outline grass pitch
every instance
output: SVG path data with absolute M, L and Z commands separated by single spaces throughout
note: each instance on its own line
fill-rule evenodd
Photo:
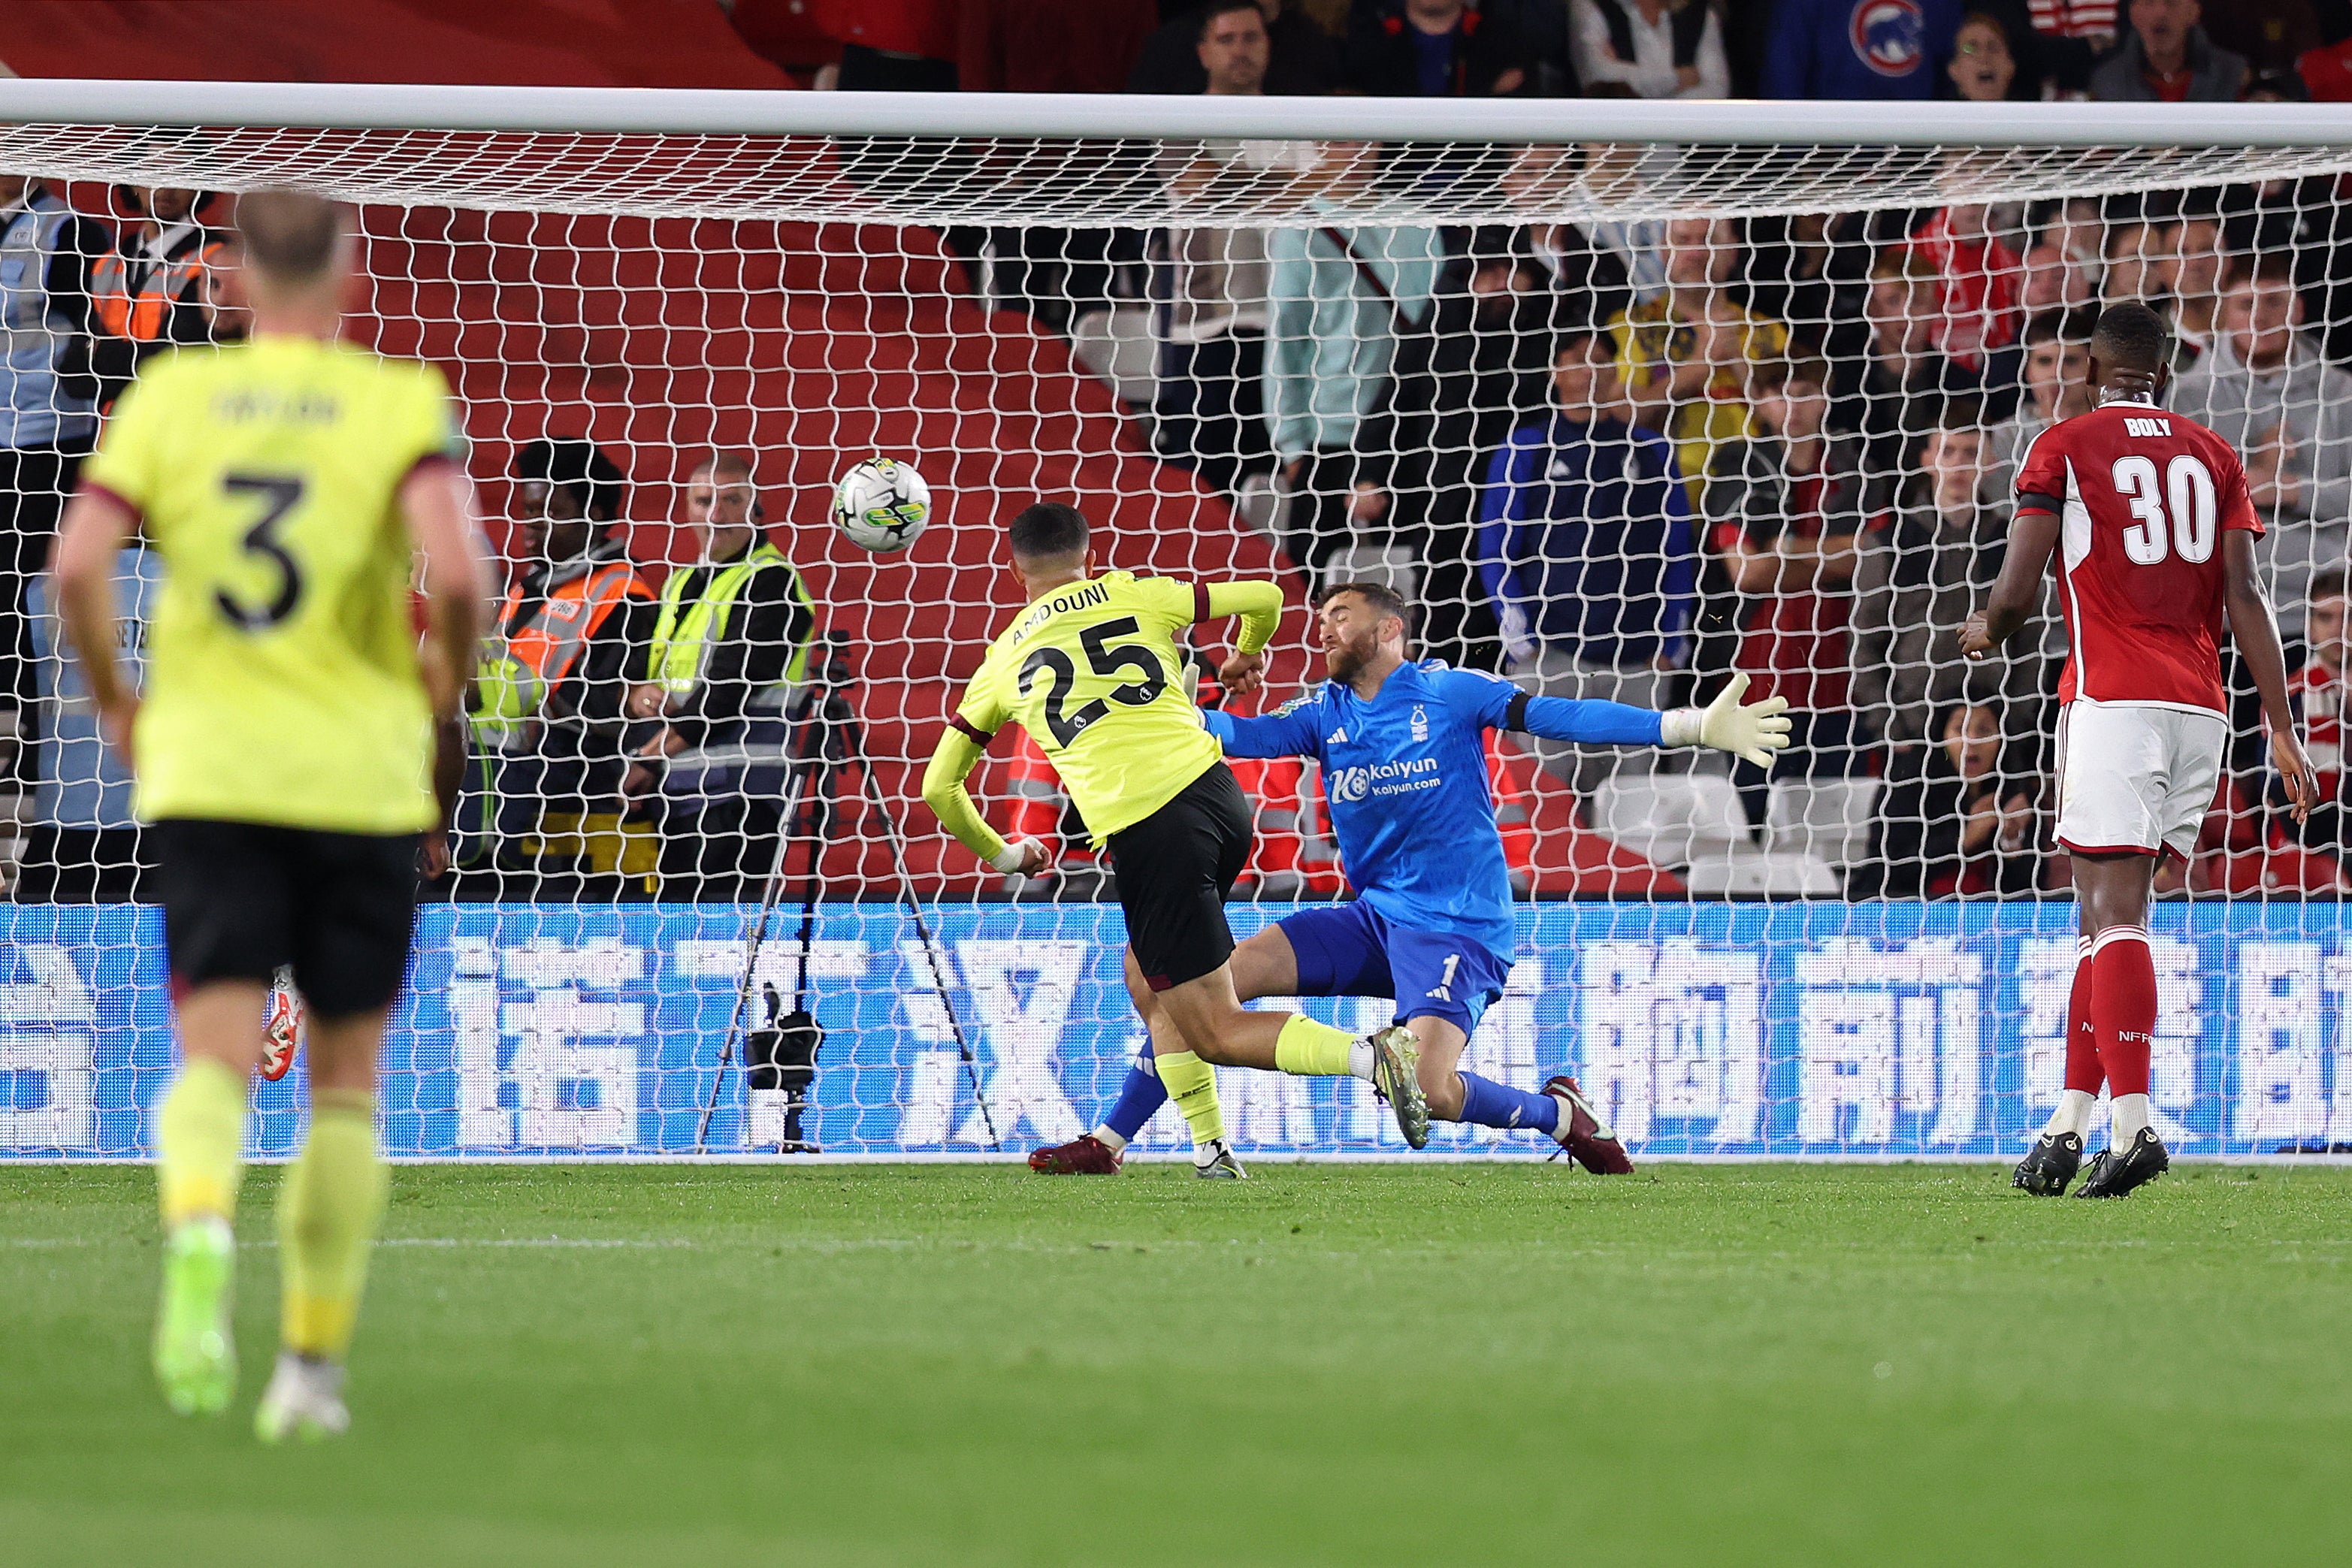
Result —
M 1162 1165 L 1105 1179 L 1048 1179 L 1002 1167 L 401 1169 L 352 1375 L 353 1436 L 319 1449 L 261 1450 L 247 1426 L 274 1332 L 273 1172 L 252 1172 L 241 1227 L 243 1388 L 232 1419 L 201 1424 L 167 1416 L 144 1367 L 157 1251 L 146 1171 L 0 1169 L 0 1560 L 28 1564 L 943 1564 L 2024 1563 L 2321 1561 L 2352 1537 L 2352 1172 L 2186 1167 L 2123 1204 L 2030 1200 L 1990 1167 L 1662 1167 L 1614 1183 L 1553 1167 L 1260 1166 L 1248 1184 L 1206 1184 Z

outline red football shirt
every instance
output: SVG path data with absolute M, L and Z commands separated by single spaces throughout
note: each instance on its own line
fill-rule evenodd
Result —
M 2262 535 L 2240 458 L 2229 444 L 2196 421 L 2147 403 L 2115 402 L 2048 428 L 2030 445 L 2016 481 L 2020 509 L 2054 512 L 2062 521 L 2058 562 L 2061 603 L 2073 646 L 2060 682 L 2060 698 L 2165 706 L 2227 713 L 2217 652 L 2223 618 L 2224 571 L 2221 534 L 2233 528 Z

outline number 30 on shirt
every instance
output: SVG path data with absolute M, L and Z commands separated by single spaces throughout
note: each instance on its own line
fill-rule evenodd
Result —
M 2128 501 L 2136 520 L 2121 532 L 2125 552 L 2134 563 L 2147 567 L 2160 564 L 2170 552 L 2193 564 L 2210 560 L 2217 541 L 2217 507 L 2215 481 L 2203 460 L 2185 453 L 2170 458 L 2161 476 L 2155 462 L 2146 455 L 2129 455 L 2116 460 L 2112 473 L 2117 493 Z

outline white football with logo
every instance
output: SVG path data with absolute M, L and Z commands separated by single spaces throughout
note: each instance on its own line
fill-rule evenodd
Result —
M 855 545 L 877 554 L 902 551 L 921 534 L 931 516 L 928 484 L 911 465 L 890 457 L 877 455 L 856 464 L 840 477 L 835 486 L 833 507 L 835 524 Z

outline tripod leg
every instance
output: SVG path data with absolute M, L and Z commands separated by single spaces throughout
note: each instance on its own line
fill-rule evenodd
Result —
M 903 838 L 866 761 L 859 732 L 845 723 L 841 728 L 846 757 L 860 774 L 864 799 L 882 822 L 902 899 L 906 902 L 924 950 L 933 988 L 942 1005 L 992 1148 L 1000 1152 L 1003 1147 L 982 1089 L 975 1056 L 971 1049 L 944 977 L 938 944 L 923 914 L 905 857 Z
M 723 1082 L 744 1025 L 752 995 L 757 961 L 783 879 L 783 870 L 793 833 L 799 819 L 806 784 L 805 767 L 794 766 L 787 790 L 783 826 L 763 890 L 760 912 L 747 940 L 736 998 L 711 1089 L 698 1122 L 695 1153 L 703 1154 Z

